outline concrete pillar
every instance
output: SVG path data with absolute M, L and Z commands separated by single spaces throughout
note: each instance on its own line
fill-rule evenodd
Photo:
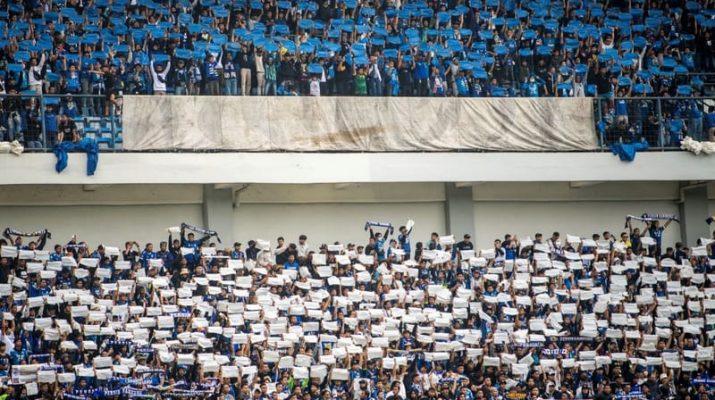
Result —
M 217 189 L 211 184 L 203 185 L 203 197 L 202 210 L 204 227 L 217 231 L 222 241 L 221 247 L 232 247 L 234 241 L 233 222 L 233 192 L 231 188 L 223 189 Z
M 681 188 L 680 218 L 682 241 L 690 247 L 694 246 L 700 237 L 710 238 L 709 228 L 705 221 L 709 215 L 709 208 L 707 190 L 707 185 L 699 185 L 695 186 L 685 186 Z
M 454 235 L 457 241 L 462 240 L 462 235 L 467 234 L 474 235 L 474 210 L 472 192 L 472 185 L 458 185 L 454 183 L 445 183 L 446 200 L 445 205 L 445 218 L 447 233 Z M 472 241 L 476 239 L 473 236 Z

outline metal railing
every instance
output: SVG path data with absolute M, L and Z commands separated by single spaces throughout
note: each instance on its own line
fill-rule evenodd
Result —
M 661 151 L 679 149 L 681 140 L 687 135 L 698 141 L 709 140 L 709 134 L 705 125 L 705 115 L 711 109 L 715 110 L 715 97 L 630 97 L 609 99 L 601 98 L 594 99 L 594 110 L 599 140 L 602 149 L 606 149 L 611 145 L 618 142 L 623 143 L 647 142 L 650 150 Z
M 91 138 L 96 140 L 101 151 L 123 151 L 123 136 L 121 110 L 121 98 L 113 102 L 105 95 L 78 95 L 31 94 L 24 93 L 16 95 L 0 95 L 0 141 L 18 140 L 29 151 L 50 151 L 60 138 L 60 115 L 67 115 L 77 129 L 78 138 Z M 686 135 L 698 140 L 709 140 L 709 135 L 705 126 L 705 115 L 711 108 L 715 111 L 715 97 L 631 97 L 627 98 L 594 98 L 594 115 L 601 149 L 605 151 L 610 145 L 618 142 L 629 143 L 644 141 L 648 143 L 651 150 L 662 151 L 679 149 L 679 139 Z M 64 141 L 73 139 L 65 134 Z
M 64 95 L 46 94 L 33 94 L 24 92 L 20 94 L 10 94 L 0 95 L 0 141 L 18 141 L 25 146 L 26 151 L 49 151 L 57 144 L 61 130 L 66 123 L 62 122 L 60 116 L 65 114 L 72 123 L 67 126 L 76 128 L 78 139 L 85 138 L 95 139 L 101 150 L 122 151 L 122 120 L 117 105 L 121 103 L 121 98 L 115 103 L 105 95 L 68 94 Z M 68 131 L 63 138 L 66 142 L 73 140 L 72 132 Z

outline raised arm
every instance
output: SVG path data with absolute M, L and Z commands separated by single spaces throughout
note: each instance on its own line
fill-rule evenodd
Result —
M 40 239 L 36 247 L 39 250 L 43 250 L 43 249 L 46 244 L 47 239 L 49 235 L 49 232 L 45 231 L 41 236 L 40 234 Z

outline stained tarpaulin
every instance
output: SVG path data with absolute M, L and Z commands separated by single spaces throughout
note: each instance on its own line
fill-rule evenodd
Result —
M 463 150 L 519 151 L 584 151 L 597 149 L 598 143 L 594 125 L 591 98 L 481 98 L 298 97 L 124 96 L 124 148 L 128 150 L 213 149 L 253 151 L 440 151 Z

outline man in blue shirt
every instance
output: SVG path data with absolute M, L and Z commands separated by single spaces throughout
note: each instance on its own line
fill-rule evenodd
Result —
M 439 242 L 439 235 L 436 231 L 431 234 L 431 238 L 428 244 L 428 250 L 442 250 L 442 248 Z
M 398 241 L 401 247 L 404 251 L 404 259 L 406 260 L 410 259 L 411 253 L 411 248 L 410 235 L 412 231 L 412 227 L 408 230 L 405 225 L 399 228 L 400 233 L 398 236 Z
M 295 257 L 295 254 L 291 253 L 289 253 L 287 261 L 283 264 L 283 268 L 286 270 L 291 270 L 298 271 L 300 267 L 299 263 L 298 262 Z
M 145 245 L 145 249 L 141 252 L 140 258 L 142 266 L 145 270 L 146 271 L 149 267 L 149 260 L 158 258 L 157 255 L 153 250 L 153 243 L 148 243 Z
M 662 250 L 662 238 L 664 230 L 667 228 L 672 221 L 672 219 L 665 222 L 665 223 L 661 228 L 659 221 L 657 220 L 647 223 L 646 224 L 648 232 L 650 237 L 654 239 L 656 243 L 654 251 L 654 255 L 656 259 L 660 259 L 661 254 Z
M 206 235 L 198 240 L 195 240 L 195 236 L 194 233 L 190 233 L 185 237 L 185 228 L 186 227 L 182 226 L 180 235 L 181 239 L 181 246 L 187 248 L 193 249 L 193 252 L 185 255 L 187 262 L 188 266 L 193 267 L 198 263 L 199 257 L 196 252 L 202 245 L 206 241 L 210 239 L 211 235 Z
M 160 241 L 160 250 L 156 254 L 156 258 L 161 259 L 163 263 L 164 268 L 169 268 L 173 264 L 174 260 L 174 256 L 170 250 L 169 252 L 168 246 L 168 242 L 164 241 Z
M 540 97 L 541 87 L 541 83 L 537 81 L 535 76 L 531 76 L 529 79 L 522 84 L 522 96 L 527 97 Z
M 421 54 L 417 54 L 415 57 L 416 61 L 414 72 L 415 84 L 417 88 L 418 95 L 422 97 L 427 97 L 429 94 L 429 88 L 428 84 L 429 80 L 429 60 L 425 60 Z
M 245 260 L 245 255 L 243 251 L 241 250 L 241 246 L 242 244 L 238 242 L 234 242 L 234 247 L 231 253 L 231 259 L 238 260 Z
M 385 257 L 384 245 L 389 235 L 390 229 L 391 228 L 387 228 L 384 235 L 378 232 L 376 234 L 371 227 L 369 230 L 370 234 L 370 239 L 374 239 L 375 243 L 375 249 L 378 257 L 378 261 L 384 261 Z

